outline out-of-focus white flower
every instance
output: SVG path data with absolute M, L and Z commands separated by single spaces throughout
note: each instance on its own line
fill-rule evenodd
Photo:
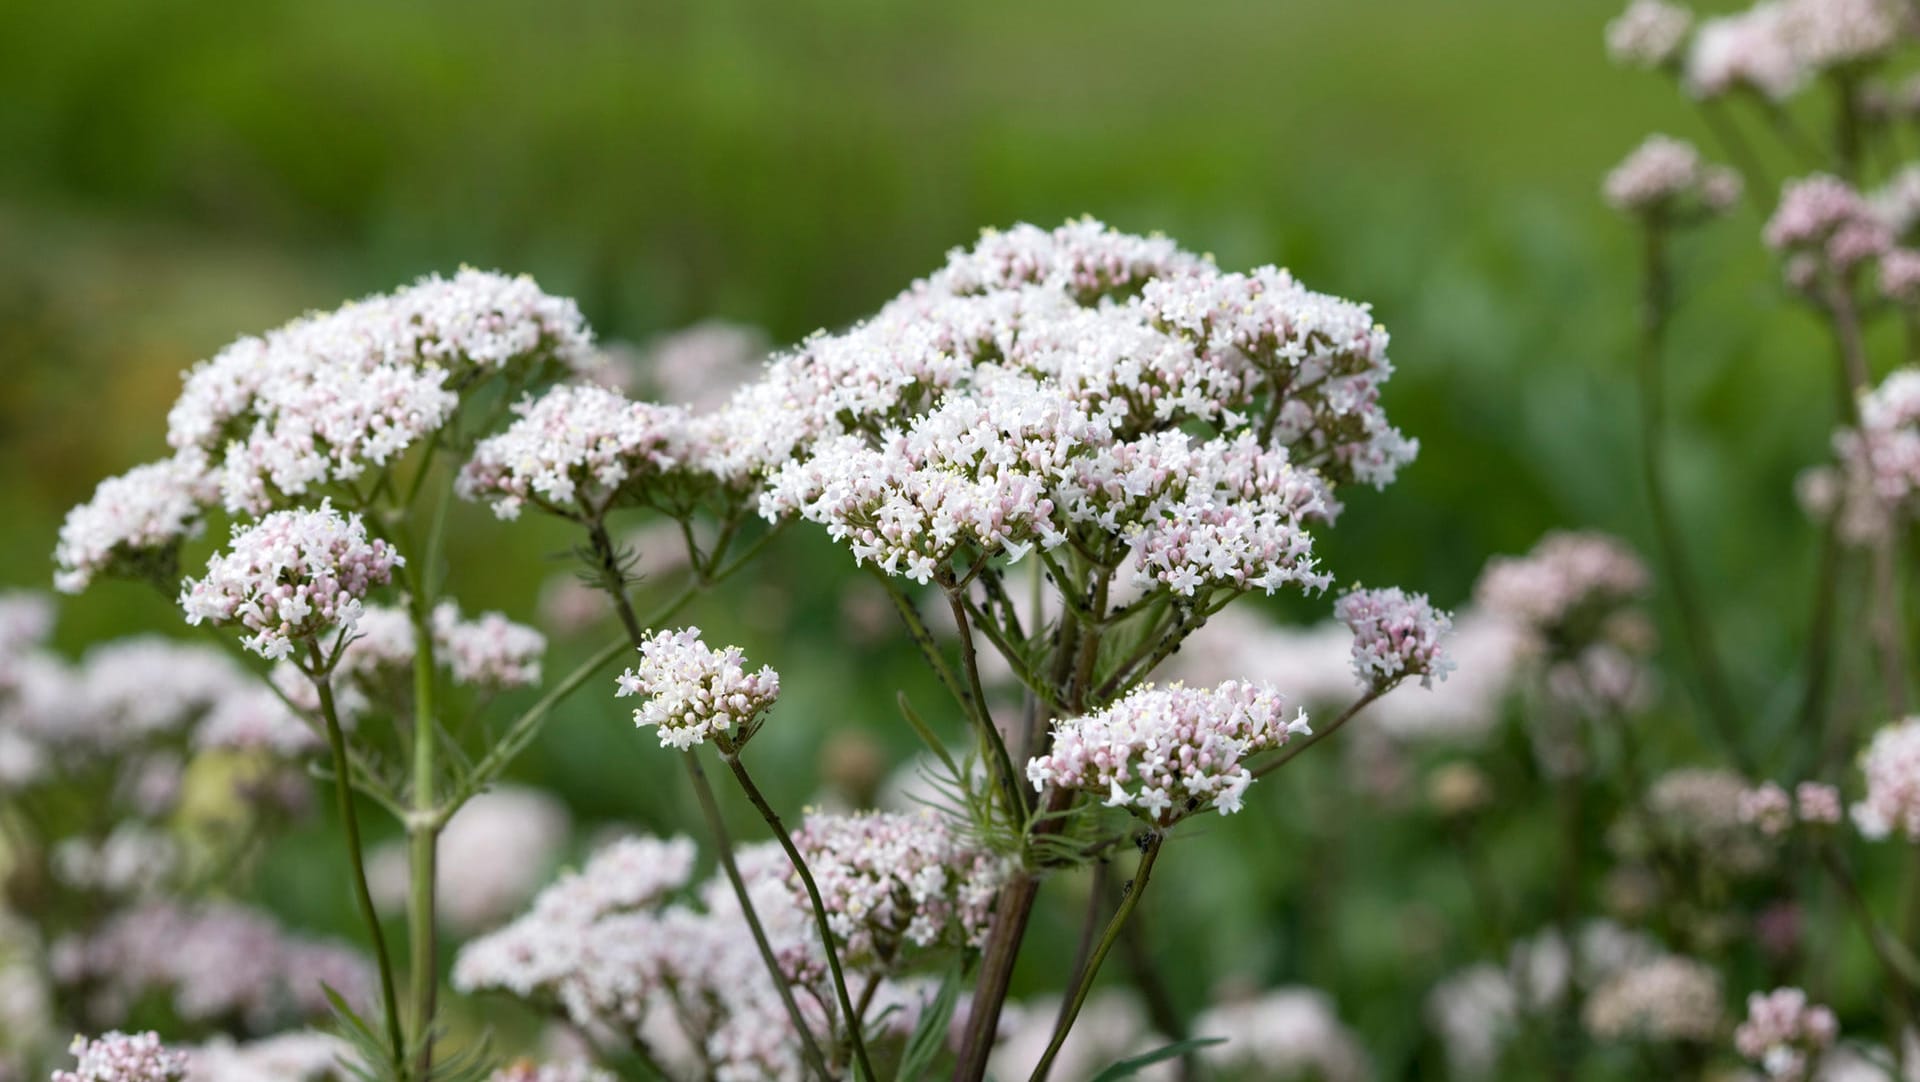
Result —
M 1600 1040 L 1711 1043 L 1721 1038 L 1725 1020 L 1720 974 L 1702 962 L 1676 956 L 1668 956 L 1626 969 L 1598 987 L 1587 1000 L 1582 1015 L 1587 1030 Z
M 1196 1037 L 1226 1037 L 1226 1043 L 1201 1049 L 1200 1058 L 1218 1070 L 1246 1077 L 1276 1080 L 1311 1079 L 1321 1082 L 1363 1082 L 1370 1074 L 1368 1059 L 1356 1036 L 1341 1023 L 1328 996 L 1313 988 L 1277 988 L 1245 1001 L 1216 1004 L 1195 1017 L 1190 1028 Z
M 1764 994 L 1755 992 L 1747 997 L 1747 1017 L 1734 1029 L 1734 1048 L 1745 1058 L 1758 1064 L 1770 1078 L 1807 1082 L 1823 1051 L 1833 1045 L 1838 1036 L 1838 1023 L 1830 1008 L 1810 1003 L 1804 991 L 1785 986 Z
M 1230 682 L 1213 689 L 1145 686 L 1099 713 L 1055 722 L 1050 753 L 1029 761 L 1026 776 L 1036 789 L 1055 786 L 1105 795 L 1108 806 L 1133 808 L 1140 816 L 1162 826 L 1211 807 L 1226 815 L 1238 810 L 1254 775 L 1243 763 L 1252 754 L 1284 745 L 1295 734 L 1310 732 L 1304 708 L 1289 719 L 1281 696 L 1269 686 Z
M 534 789 L 502 785 L 471 798 L 454 814 L 440 836 L 435 867 L 435 904 L 440 920 L 456 934 L 469 935 L 498 923 L 527 901 L 554 868 L 570 833 L 571 819 L 564 805 L 547 793 Z M 409 853 L 404 841 L 379 845 L 368 857 L 369 885 L 378 905 L 391 912 L 404 908 L 409 886 Z
M 1618 63 L 1647 68 L 1664 67 L 1677 61 L 1694 21 L 1693 13 L 1685 7 L 1662 0 L 1632 0 L 1623 12 L 1606 26 L 1606 45 L 1610 57 Z
M 610 1072 L 596 1067 L 583 1060 L 544 1064 L 537 1064 L 530 1060 L 522 1059 L 499 1069 L 490 1076 L 489 1082 L 617 1082 L 617 1076 Z
M 999 859 L 962 841 L 932 809 L 922 808 L 915 812 L 809 816 L 793 837 L 820 891 L 828 921 L 845 964 L 894 972 L 912 949 L 975 948 L 984 940 L 992 903 L 1006 875 Z M 799 905 L 806 899 L 796 872 L 789 881 Z
M 1166 1046 L 1170 1040 L 1156 1033 L 1137 999 L 1125 992 L 1106 990 L 1096 991 L 1087 999 L 1054 1061 L 1051 1077 L 1066 1079 L 1091 1078 L 1114 1063 Z M 989 1060 L 989 1074 L 997 1079 L 1029 1078 L 1049 1044 L 1061 1007 L 1056 1000 L 1042 999 L 1024 1003 L 1007 1003 L 1002 1012 L 1002 1031 Z M 1146 1082 L 1171 1082 L 1178 1077 L 1176 1065 L 1162 1062 L 1130 1076 Z
M 1857 827 L 1867 838 L 1882 839 L 1897 831 L 1911 841 L 1920 841 L 1920 717 L 1910 717 L 1885 726 L 1875 733 L 1860 760 L 1866 783 L 1865 798 L 1852 807 L 1852 816 Z
M 1719 213 L 1734 205 L 1742 191 L 1740 175 L 1729 168 L 1707 164 L 1693 145 L 1666 135 L 1651 135 L 1606 176 L 1602 191 L 1608 204 L 1622 213 L 1663 218 L 1700 212 Z
M 336 1036 L 313 1031 L 294 1031 L 242 1043 L 220 1036 L 205 1044 L 185 1049 L 191 1082 L 348 1082 L 353 1077 L 345 1066 L 354 1054 L 351 1046 Z
M 1816 175 L 1786 184 L 1777 207 L 1762 232 L 1767 245 L 1783 255 L 1812 256 L 1822 265 L 1842 273 L 1886 253 L 1893 245 L 1895 236 L 1864 196 L 1844 181 L 1829 175 Z
M 1750 90 L 1774 101 L 1784 100 L 1801 86 L 1808 72 L 1789 37 L 1785 21 L 1785 4 L 1776 0 L 1764 0 L 1745 11 L 1703 20 L 1695 34 L 1685 63 L 1685 85 L 1698 98 L 1713 98 L 1735 90 Z

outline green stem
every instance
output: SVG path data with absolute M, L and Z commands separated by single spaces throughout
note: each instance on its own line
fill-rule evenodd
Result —
M 752 903 L 750 893 L 735 860 L 732 843 L 712 789 L 695 754 L 689 749 L 682 753 L 682 759 L 716 847 L 718 858 L 740 905 L 743 916 L 800 1042 L 803 1055 L 809 1065 L 824 1082 L 831 1082 L 833 1077 L 793 994 L 791 985 L 780 965 Z
M 382 1001 L 393 1066 L 397 1068 L 404 1060 L 406 1046 L 401 1026 L 392 961 L 367 879 L 361 837 L 349 780 L 350 762 L 328 674 L 317 669 L 310 674 L 318 695 L 334 766 L 336 803 L 346 837 L 357 902 L 371 937 L 379 972 Z M 317 667 L 321 660 L 318 646 L 310 644 L 311 657 Z
M 992 719 L 979 673 L 977 655 L 970 624 L 962 597 L 957 590 L 947 590 L 947 598 L 958 633 L 963 670 L 967 678 L 970 698 L 961 700 L 963 708 L 971 704 L 970 710 L 988 759 L 997 777 L 1006 801 L 1009 817 L 1023 816 L 1029 809 L 1029 803 L 1019 781 L 1003 739 Z
M 681 757 L 716 848 L 717 857 L 731 885 L 752 936 L 801 1045 L 804 1060 L 823 1082 L 832 1082 L 833 1077 L 798 1004 L 761 923 L 746 884 L 737 867 L 730 838 L 710 784 L 695 754 L 688 748 Z M 606 589 L 614 603 L 617 614 L 633 648 L 638 649 L 646 639 L 645 631 L 632 607 L 622 581 L 618 555 L 602 522 L 589 525 L 590 544 Z
M 1643 231 L 1643 285 L 1638 342 L 1638 378 L 1641 403 L 1640 444 L 1643 479 L 1659 553 L 1693 660 L 1705 714 L 1717 739 L 1743 772 L 1754 774 L 1755 764 L 1739 737 L 1740 718 L 1693 576 L 1684 543 L 1672 513 L 1665 472 L 1666 399 L 1664 374 L 1659 364 L 1671 307 L 1672 288 L 1666 254 L 1667 225 L 1653 221 Z
M 1126 886 L 1123 898 L 1108 924 L 1085 969 L 1077 982 L 1067 1007 L 1056 1026 L 1050 1043 L 1030 1078 L 1030 1082 L 1044 1082 L 1078 1014 L 1082 1008 L 1101 965 L 1120 935 L 1121 931 L 1145 890 L 1164 842 L 1164 835 L 1156 830 L 1148 835 L 1134 879 Z
M 422 589 L 425 569 L 417 575 L 411 603 L 415 637 L 414 684 L 413 811 L 408 820 L 410 854 L 409 926 L 410 944 L 410 993 L 419 1081 L 431 1078 L 433 1034 L 432 1029 L 437 997 L 437 956 L 435 902 L 437 841 L 439 829 L 434 790 L 436 737 L 434 653 L 430 620 Z
M 1253 777 L 1257 779 L 1275 771 L 1303 753 L 1322 740 L 1329 738 L 1353 717 L 1388 691 L 1393 685 L 1369 689 L 1325 727 L 1313 731 L 1305 739 L 1288 742 L 1276 757 L 1253 770 Z
M 775 836 L 801 880 L 806 891 L 827 958 L 836 994 L 844 1018 L 855 1059 L 864 1077 L 872 1082 L 879 1082 L 880 1077 L 872 1067 L 862 1035 L 862 1012 L 856 1009 L 850 997 L 824 902 L 811 872 L 780 817 L 767 801 L 735 753 L 723 753 L 722 757 L 751 802 Z

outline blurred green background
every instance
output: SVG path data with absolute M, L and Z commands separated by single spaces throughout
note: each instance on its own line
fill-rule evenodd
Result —
M 59 518 L 102 477 L 158 455 L 178 372 L 240 334 L 461 263 L 531 273 L 550 291 L 576 296 L 603 338 L 636 340 L 711 316 L 761 324 L 780 342 L 859 318 L 987 226 L 1091 214 L 1130 231 L 1160 230 L 1232 268 L 1280 262 L 1316 288 L 1371 302 L 1394 336 L 1389 414 L 1423 445 L 1420 460 L 1386 493 L 1358 493 L 1322 549 L 1341 580 L 1401 584 L 1461 603 L 1487 555 L 1524 550 L 1551 525 L 1598 525 L 1647 546 L 1631 435 L 1632 236 L 1597 198 L 1603 172 L 1651 130 L 1706 139 L 1695 115 L 1662 79 L 1609 67 L 1599 40 L 1612 0 L 1407 0 L 917 4 L 846 0 L 668 5 L 606 1 L 109 2 L 0 4 L 0 586 L 44 587 Z M 1170 866 L 1153 935 L 1210 963 L 1177 967 L 1178 994 L 1196 1006 L 1211 975 L 1317 981 L 1332 987 L 1391 1074 L 1425 1058 L 1418 1003 L 1432 977 L 1475 954 L 1457 865 L 1421 854 L 1421 835 L 1384 828 L 1335 844 L 1344 783 L 1332 758 L 1319 776 L 1278 783 Z M 1784 309 L 1756 236 L 1760 215 L 1745 212 L 1682 245 L 1685 310 L 1675 331 L 1676 488 L 1730 658 L 1745 677 L 1783 671 L 1804 621 L 1814 538 L 1792 505 L 1793 472 L 1826 453 L 1827 349 L 1813 324 Z M 769 728 L 767 755 L 809 754 L 833 731 L 865 727 L 901 762 L 913 745 L 890 705 L 897 685 L 933 694 L 906 646 L 845 644 L 837 593 L 851 562 L 818 537 L 792 535 L 770 550 L 759 578 L 702 603 L 690 618 L 722 629 L 787 675 L 786 724 Z M 519 774 L 562 791 L 583 817 L 669 826 L 680 792 L 610 698 L 587 694 L 557 722 Z M 451 585 L 468 603 L 528 618 L 565 537 L 462 508 Z M 161 598 L 110 585 L 62 606 L 62 644 L 179 623 Z M 263 889 L 297 920 L 351 930 L 329 864 L 280 859 Z M 788 808 L 812 795 L 813 771 L 771 779 Z M 1056 985 L 1044 947 L 1021 973 L 1024 987 Z M 1064 941 L 1077 904 L 1064 895 L 1053 913 Z

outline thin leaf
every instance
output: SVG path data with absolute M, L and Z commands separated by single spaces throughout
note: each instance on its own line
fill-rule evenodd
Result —
M 897 1078 L 902 1082 L 914 1082 L 928 1076 L 941 1052 L 945 1048 L 952 1017 L 960 994 L 961 981 L 959 972 L 951 972 L 943 981 L 933 1000 L 928 1004 L 904 1049 Z
M 1214 1037 L 1190 1039 L 1173 1043 L 1135 1057 L 1114 1063 L 1093 1078 L 1092 1082 L 1112 1082 L 1133 1077 L 1146 1067 L 1182 1056 L 1191 1051 L 1212 1045 L 1225 1043 L 1226 1038 Z

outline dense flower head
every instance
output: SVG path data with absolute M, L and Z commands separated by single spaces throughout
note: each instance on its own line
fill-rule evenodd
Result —
M 1881 258 L 1879 264 L 1879 284 L 1883 296 L 1898 303 L 1909 306 L 1920 305 L 1920 251 L 1907 248 L 1896 248 L 1886 252 Z
M 1838 790 L 1833 786 L 1815 782 L 1799 782 L 1792 794 L 1776 783 L 1766 782 L 1740 794 L 1737 816 L 1741 822 L 1753 826 L 1767 836 L 1780 836 L 1797 822 L 1819 825 L 1835 825 L 1842 819 L 1842 804 Z
M 1808 255 L 1837 272 L 1845 272 L 1885 253 L 1893 244 L 1893 233 L 1859 192 L 1844 181 L 1828 175 L 1816 175 L 1786 184 L 1777 208 L 1767 222 L 1763 234 L 1768 246 L 1784 254 Z
M 1805 992 L 1798 988 L 1782 987 L 1767 993 L 1752 993 L 1747 999 L 1747 1016 L 1734 1030 L 1734 1046 L 1741 1056 L 1759 1065 L 1769 1078 L 1804 1082 L 1810 1077 L 1822 1051 L 1831 1046 L 1838 1036 L 1838 1023 L 1830 1008 L 1810 1003 Z
M 1865 798 L 1853 806 L 1852 816 L 1858 829 L 1869 838 L 1880 839 L 1898 831 L 1910 841 L 1920 841 L 1920 717 L 1909 717 L 1882 727 L 1872 738 L 1860 761 L 1866 784 Z
M 899 965 L 910 950 L 977 947 L 984 940 L 995 895 L 1005 877 L 1001 860 L 961 839 L 931 808 L 908 813 L 868 812 L 852 815 L 810 814 L 793 838 L 818 886 L 831 929 L 845 964 L 889 970 Z M 794 872 L 789 880 L 798 904 L 805 904 L 798 875 Z
M 78 685 L 70 694 L 61 717 L 41 734 L 52 744 L 71 747 L 84 746 L 100 752 L 127 752 L 157 739 L 184 734 L 226 699 L 250 686 L 250 679 L 217 648 L 155 634 L 141 634 L 108 641 L 90 648 L 73 675 Z
M 76 1035 L 69 1050 L 78 1060 L 73 1070 L 56 1070 L 52 1076 L 53 1082 L 183 1082 L 188 1073 L 189 1061 L 186 1054 L 166 1047 L 155 1032 L 127 1034 L 114 1031 L 94 1039 Z
M 688 415 L 682 407 L 631 401 L 615 391 L 595 386 L 562 384 L 535 398 L 526 398 L 513 408 L 518 417 L 501 433 L 481 441 L 458 477 L 456 489 L 466 499 L 487 501 L 500 518 L 515 519 L 526 502 L 564 516 L 592 521 L 644 484 L 689 464 L 693 454 Z
M 169 444 L 180 450 L 196 448 L 209 456 L 226 508 L 258 515 L 283 502 L 335 484 L 353 485 L 370 469 L 384 467 L 453 416 L 461 391 L 485 375 L 502 372 L 525 378 L 548 366 L 563 370 L 584 367 L 592 358 L 590 335 L 572 301 L 543 294 L 531 279 L 464 269 L 451 279 L 430 276 L 396 292 L 351 303 L 334 311 L 305 317 L 261 337 L 242 338 L 188 373 L 181 396 L 169 413 Z
M 1215 1070 L 1231 1077 L 1328 1082 L 1361 1082 L 1371 1076 L 1370 1062 L 1356 1035 L 1341 1022 L 1329 997 L 1314 988 L 1275 988 L 1248 1000 L 1215 1004 L 1195 1017 L 1190 1027 L 1195 1036 L 1226 1038 L 1225 1043 L 1204 1048 L 1199 1056 Z
M 1363 685 L 1372 688 L 1387 688 L 1409 677 L 1418 676 L 1424 686 L 1431 686 L 1436 676 L 1443 680 L 1454 665 L 1442 650 L 1442 641 L 1452 631 L 1451 615 L 1433 607 L 1425 594 L 1409 594 L 1396 587 L 1380 589 L 1356 589 L 1342 596 L 1335 604 L 1335 617 L 1352 631 L 1352 670 Z
M 1615 62 L 1645 68 L 1664 67 L 1678 60 L 1694 21 L 1693 13 L 1685 7 L 1662 0 L 1631 0 L 1625 10 L 1606 26 L 1606 44 L 1609 55 Z
M 285 1019 L 322 1019 L 333 1013 L 321 985 L 330 986 L 350 1003 L 361 1007 L 373 1000 L 374 971 L 362 956 L 336 943 L 289 934 L 266 915 L 233 903 L 215 903 L 191 907 L 167 901 L 150 901 L 116 913 L 97 930 L 83 938 L 70 937 L 54 942 L 51 954 L 55 981 L 71 989 L 86 991 L 85 1008 L 91 1017 L 118 1018 L 146 996 L 163 995 L 175 1016 L 186 1022 L 222 1023 L 266 1032 Z
M 1895 238 L 1902 240 L 1911 239 L 1920 220 L 1920 163 L 1909 163 L 1896 170 L 1877 188 L 1867 193 L 1866 197 L 1871 211 L 1878 220 L 1883 223 Z M 1916 81 L 1916 89 L 1920 89 L 1920 81 Z
M 1131 548 L 1161 585 L 1187 595 L 1206 582 L 1270 589 L 1284 582 L 1319 583 L 1308 558 L 1304 526 L 1337 514 L 1332 488 L 1350 482 L 1385 485 L 1417 448 L 1386 421 L 1378 396 L 1391 371 L 1385 333 L 1365 306 L 1314 292 L 1277 267 L 1229 274 L 1159 238 L 1136 238 L 1084 219 L 1052 231 L 1026 226 L 988 234 L 854 329 L 808 339 L 703 423 L 702 456 L 714 476 L 767 475 L 761 513 L 772 520 L 796 514 L 826 526 L 859 556 L 925 583 L 963 546 L 985 556 L 1021 557 L 1033 544 Z
M 1582 1014 L 1587 1030 L 1601 1040 L 1709 1043 L 1719 1039 L 1724 1022 L 1721 981 L 1718 973 L 1710 966 L 1692 959 L 1676 956 L 1666 956 L 1626 969 L 1599 986 L 1587 1000 Z
M 1901 0 L 1781 0 L 1780 30 L 1800 63 L 1813 71 L 1847 67 L 1879 59 L 1912 32 L 1912 13 Z
M 1027 776 L 1036 789 L 1053 786 L 1105 794 L 1107 806 L 1128 808 L 1162 826 L 1212 806 L 1225 815 L 1237 811 L 1254 776 L 1243 761 L 1254 753 L 1283 745 L 1293 734 L 1309 732 L 1304 708 L 1289 720 L 1281 696 L 1269 686 L 1230 681 L 1212 689 L 1145 686 L 1099 713 L 1055 722 L 1050 752 L 1027 763 Z
M 1834 439 L 1844 491 L 1841 525 L 1849 539 L 1860 541 L 1880 536 L 1889 528 L 1895 513 L 1910 513 L 1916 492 L 1920 492 L 1920 369 L 1904 367 L 1889 374 L 1881 384 L 1859 398 L 1859 425 L 1838 431 Z
M 1307 524 L 1329 517 L 1327 492 L 1318 474 L 1298 469 L 1283 449 L 1264 450 L 1250 434 L 1200 441 L 1176 430 L 1120 442 L 1105 419 L 1088 415 L 1057 389 L 1022 377 L 988 381 L 972 395 L 951 398 L 903 432 L 883 432 L 878 447 L 858 436 L 841 436 L 776 472 L 761 502 L 763 514 L 773 519 L 793 512 L 824 526 L 862 561 L 925 584 L 959 551 L 1019 558 L 1037 545 L 1050 550 L 1078 535 L 1102 550 L 1123 544 L 1135 569 L 1135 585 L 1191 596 L 1203 587 L 1274 590 L 1290 582 L 1320 589 L 1326 581 L 1313 556 Z
M 1620 540 L 1600 533 L 1550 532 L 1524 557 L 1496 557 L 1489 560 L 1474 591 L 1479 606 L 1528 630 L 1546 647 L 1578 645 L 1592 639 L 1601 626 L 1624 606 L 1644 596 L 1650 585 L 1650 574 L 1637 555 Z
M 321 742 L 319 734 L 270 687 L 255 686 L 236 691 L 222 698 L 195 729 L 193 741 L 196 748 L 267 752 L 282 757 L 295 757 L 317 749 Z
M 538 896 L 528 912 L 496 932 L 467 943 L 454 962 L 453 984 L 462 991 L 498 990 L 560 1009 L 574 1024 L 616 1032 L 642 1046 L 675 1077 L 797 1080 L 804 1077 L 799 1042 L 727 883 L 718 877 L 702 885 L 695 900 L 678 898 L 691 876 L 695 848 L 684 839 L 627 838 L 596 854 L 582 871 L 565 876 Z M 832 991 L 820 983 L 825 968 L 811 918 L 787 885 L 785 857 L 773 846 L 742 849 L 735 855 L 775 953 L 813 1007 L 832 1001 Z M 809 1023 L 824 1030 L 829 1018 L 815 1009 Z M 875 1002 L 899 999 L 883 988 Z
M 70 510 L 60 530 L 54 558 L 58 568 L 54 581 L 61 592 L 79 593 L 101 576 L 167 580 L 175 573 L 180 543 L 197 535 L 203 527 L 203 511 L 216 497 L 203 452 L 188 448 L 165 460 L 143 465 L 100 483 L 89 501 Z
M 717 651 L 706 645 L 697 626 L 673 631 L 659 631 L 641 643 L 641 664 L 619 675 L 617 696 L 642 695 L 646 700 L 633 712 L 636 726 L 657 726 L 661 746 L 685 749 L 712 740 L 728 755 L 751 739 L 779 694 L 779 675 L 768 665 L 748 673 L 742 651 L 733 645 Z
M 1719 213 L 1736 203 L 1743 187 L 1739 175 L 1730 168 L 1708 164 L 1692 144 L 1666 135 L 1651 135 L 1608 174 L 1602 190 L 1609 205 L 1624 213 L 1662 218 L 1699 212 Z
M 496 690 L 534 686 L 540 683 L 546 637 L 533 628 L 509 620 L 499 612 L 487 612 L 474 619 L 463 619 L 457 603 L 443 600 L 430 615 L 437 660 L 443 661 L 456 684 Z
M 1737 90 L 1752 91 L 1777 102 L 1797 91 L 1808 75 L 1787 34 L 1783 0 L 1763 0 L 1745 11 L 1702 20 L 1685 60 L 1685 83 L 1690 93 L 1699 98 L 1712 98 Z
M 330 629 L 351 630 L 361 616 L 362 600 L 374 586 L 386 584 L 403 560 L 383 539 L 369 539 L 359 515 L 343 516 L 324 501 L 319 509 L 272 512 L 253 524 L 236 524 L 228 552 L 214 555 L 203 578 L 186 582 L 180 598 L 189 623 L 239 624 L 252 633 L 245 641 L 247 648 L 269 659 L 287 658 L 298 641 L 311 640 Z

